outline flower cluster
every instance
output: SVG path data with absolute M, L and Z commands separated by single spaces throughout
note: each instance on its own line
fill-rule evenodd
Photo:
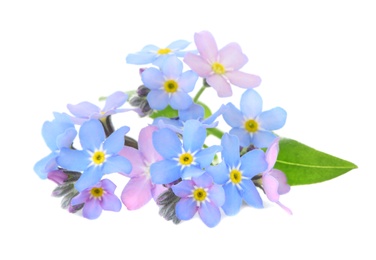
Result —
M 280 137 L 273 132 L 283 127 L 286 121 L 286 111 L 279 107 L 263 111 L 262 97 L 253 89 L 261 84 L 260 76 L 240 71 L 248 61 L 239 44 L 232 42 L 220 49 L 211 33 L 205 30 L 194 34 L 195 49 L 185 50 L 191 43 L 184 40 L 176 40 L 166 47 L 147 45 L 138 52 L 130 54 L 125 58 L 128 64 L 146 66 L 138 69 L 141 83 L 137 89 L 130 91 L 118 91 L 106 97 L 103 108 L 87 101 L 67 106 L 69 113 L 53 113 L 54 119 L 43 124 L 42 135 L 50 153 L 36 163 L 34 169 L 39 178 L 53 180 L 57 185 L 52 194 L 62 198 L 62 206 L 72 213 L 81 212 L 83 217 L 96 220 L 104 211 L 120 211 L 123 206 L 128 210 L 137 210 L 153 200 L 159 208 L 159 214 L 175 223 L 192 219 L 196 214 L 208 228 L 216 226 L 224 215 L 231 216 L 236 215 L 244 204 L 257 208 L 263 208 L 263 196 L 279 205 L 291 215 L 291 210 L 280 202 L 280 196 L 291 190 L 283 171 L 274 168 L 278 156 Z M 244 88 L 239 104 L 224 103 L 214 113 L 199 99 L 203 91 L 214 91 L 219 102 L 223 97 L 232 97 L 232 87 Z M 115 128 L 112 119 L 117 113 L 137 113 L 140 119 L 149 118 L 153 120 L 137 130 L 140 134 L 136 137 L 128 136 L 132 123 Z M 111 174 L 119 174 L 128 180 L 119 192 L 116 185 L 111 179 Z M 230 130 L 226 132 L 219 129 L 221 117 Z M 207 137 L 211 135 L 217 137 L 218 143 L 210 144 Z M 196 88 L 200 78 L 203 83 L 201 88 Z

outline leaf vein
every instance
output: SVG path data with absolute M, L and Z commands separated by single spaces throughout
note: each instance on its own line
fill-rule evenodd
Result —
M 334 166 L 316 165 L 310 165 L 297 163 L 284 161 L 280 160 L 278 160 L 276 161 L 282 164 L 293 165 L 301 167 L 316 168 L 326 168 L 331 169 L 352 169 L 352 167 L 348 166 Z

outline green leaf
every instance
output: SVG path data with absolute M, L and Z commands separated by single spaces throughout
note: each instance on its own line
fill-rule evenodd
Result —
M 158 117 L 164 117 L 171 118 L 178 117 L 178 111 L 174 109 L 169 106 L 168 105 L 165 109 L 153 112 L 150 116 L 153 120 L 154 119 Z
M 295 185 L 312 184 L 330 180 L 358 167 L 356 165 L 350 162 L 317 150 L 292 139 L 285 138 L 281 138 L 279 145 L 280 150 L 278 156 L 277 161 L 274 167 L 284 172 L 287 178 L 288 185 Z
M 204 118 L 207 118 L 211 116 L 212 114 L 212 113 L 209 107 L 205 104 L 199 101 L 195 103 L 199 104 L 197 105 L 201 105 L 204 109 Z

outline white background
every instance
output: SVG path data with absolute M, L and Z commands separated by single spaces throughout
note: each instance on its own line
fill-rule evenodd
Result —
M 166 1 L 0 1 L 0 73 L 2 125 L 0 220 L 0 259 L 150 259 L 328 259 L 376 259 L 375 247 L 375 157 L 374 90 L 376 86 L 375 73 L 376 65 L 375 8 L 371 1 Z M 238 42 L 249 59 L 243 71 L 259 75 L 263 81 L 257 89 L 263 98 L 265 110 L 279 105 L 288 111 L 286 126 L 277 133 L 294 139 L 317 149 L 357 164 L 359 168 L 337 178 L 320 184 L 292 187 L 290 193 L 280 198 L 294 213 L 291 217 L 276 205 L 265 201 L 265 208 L 260 210 L 246 207 L 236 216 L 223 218 L 217 227 L 209 229 L 197 218 L 175 225 L 159 216 L 157 206 L 151 202 L 138 211 L 127 211 L 124 206 L 120 213 L 104 212 L 99 219 L 91 221 L 60 209 L 60 199 L 49 196 L 55 186 L 52 182 L 40 180 L 33 171 L 34 163 L 49 153 L 41 135 L 41 127 L 44 121 L 53 119 L 52 111 L 67 112 L 66 104 L 87 101 L 99 104 L 98 97 L 108 95 L 117 90 L 125 91 L 135 89 L 140 83 L 137 66 L 126 64 L 125 55 L 140 50 L 145 44 L 155 44 L 162 47 L 177 39 L 193 40 L 194 32 L 209 30 L 216 38 L 219 48 L 230 42 Z M 240 90 L 234 88 L 235 94 L 231 99 L 218 99 L 212 89 L 202 96 L 213 108 L 229 101 L 238 102 Z M 119 123 L 131 126 L 133 135 L 147 123 L 127 113 Z M 124 178 L 119 178 L 117 193 L 121 192 Z

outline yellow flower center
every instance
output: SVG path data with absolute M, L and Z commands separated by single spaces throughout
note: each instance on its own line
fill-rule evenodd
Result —
M 225 67 L 221 64 L 217 62 L 214 62 L 212 65 L 212 69 L 214 73 L 221 75 L 225 73 L 226 71 Z
M 162 48 L 160 49 L 156 52 L 160 55 L 165 55 L 170 53 L 171 51 L 171 49 L 167 48 Z
M 254 119 L 251 119 L 247 120 L 244 124 L 245 129 L 249 132 L 252 133 L 254 133 L 258 131 L 258 125 L 257 121 L 254 120 Z
M 105 154 L 103 151 L 97 151 L 92 155 L 92 159 L 93 163 L 98 165 L 102 164 L 105 160 L 106 159 Z
M 104 191 L 103 188 L 97 187 L 95 187 L 91 189 L 90 192 L 91 196 L 95 198 L 99 198 L 102 197 L 103 193 L 104 195 Z
M 164 82 L 164 87 L 165 91 L 169 93 L 173 93 L 177 91 L 178 87 L 178 83 L 174 80 L 168 80 Z
M 202 188 L 196 188 L 193 192 L 193 198 L 197 201 L 201 202 L 205 200 L 207 196 L 207 192 Z
M 182 165 L 186 166 L 189 165 L 193 162 L 193 156 L 189 153 L 185 153 L 181 155 L 180 155 L 179 159 L 179 163 Z
M 242 177 L 242 173 L 237 169 L 233 169 L 232 171 L 231 169 L 230 176 L 230 180 L 235 184 L 237 184 L 241 182 Z

